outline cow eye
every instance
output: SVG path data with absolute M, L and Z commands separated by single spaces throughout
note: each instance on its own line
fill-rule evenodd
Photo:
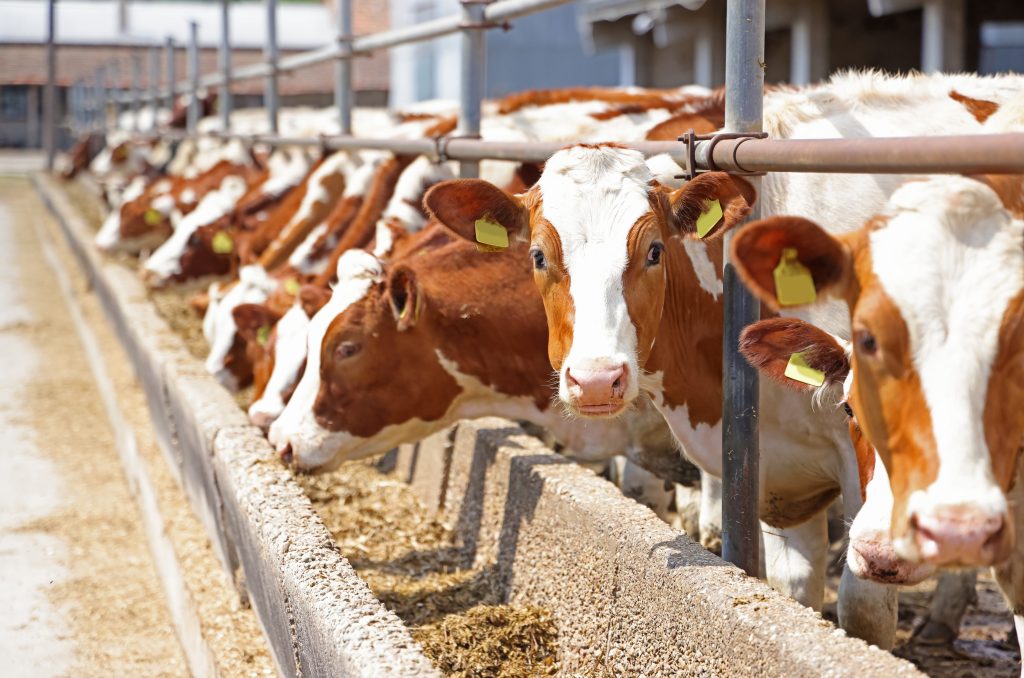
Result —
M 872 356 L 876 354 L 878 350 L 877 340 L 872 333 L 864 329 L 859 329 L 854 331 L 854 340 L 859 352 L 867 356 Z
M 535 247 L 530 250 L 530 255 L 532 259 L 535 270 L 544 270 L 546 267 L 546 260 L 542 251 L 539 248 Z
M 349 358 L 357 354 L 361 349 L 361 345 L 355 342 L 349 341 L 345 341 L 338 345 L 335 352 L 337 359 L 342 360 Z
M 844 402 L 842 405 L 845 412 L 849 419 L 854 419 L 854 414 L 852 409 L 848 402 Z
M 646 255 L 646 265 L 649 267 L 655 266 L 659 264 L 664 247 L 662 243 L 656 241 L 651 244 Z

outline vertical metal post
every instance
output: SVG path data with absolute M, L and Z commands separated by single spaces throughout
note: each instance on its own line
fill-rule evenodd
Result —
M 77 135 L 79 124 L 79 109 L 78 104 L 79 98 L 78 83 L 77 81 L 68 88 L 67 95 L 67 116 L 71 133 Z M 46 135 L 45 123 L 43 132 L 44 138 L 43 140 L 45 148 L 47 142 Z M 44 90 L 44 118 L 46 114 L 45 107 L 45 87 Z
M 152 115 L 151 129 L 156 131 L 159 106 L 160 60 L 160 48 L 155 44 L 148 49 L 149 70 L 148 79 L 148 101 Z
M 341 135 L 349 135 L 352 131 L 352 58 L 348 54 L 353 36 L 351 0 L 336 0 L 335 5 L 337 15 L 338 45 L 342 52 L 335 64 L 335 105 L 338 110 L 340 131 Z
M 486 54 L 485 33 L 483 26 L 485 15 L 486 0 L 461 0 L 463 21 L 462 35 L 460 105 L 459 123 L 457 132 L 460 137 L 479 138 L 481 115 L 481 102 L 484 95 L 486 71 Z M 479 176 L 479 161 L 460 161 L 460 176 L 464 178 L 475 178 Z
M 277 5 L 276 0 L 265 0 L 267 30 L 265 50 L 265 56 L 269 71 L 265 80 L 264 103 L 267 111 L 270 134 L 276 134 L 278 130 L 279 104 L 278 87 L 278 75 L 277 71 L 278 59 L 277 18 Z
M 97 126 L 99 131 L 105 133 L 107 126 L 107 93 L 106 70 L 103 66 L 97 68 L 95 77 L 97 100 Z
M 232 108 L 231 89 L 231 76 L 232 61 L 229 20 L 230 16 L 230 0 L 221 0 L 221 39 L 219 59 L 220 63 L 220 70 L 223 76 L 223 81 L 219 94 L 219 110 L 221 122 L 222 131 L 230 131 L 230 120 Z
M 120 61 L 114 60 L 110 62 L 108 69 L 111 86 L 111 96 L 113 103 L 113 128 L 118 129 L 120 124 L 121 106 L 121 98 L 123 94 L 121 86 L 120 73 Z
M 759 571 L 759 522 L 758 518 L 759 476 L 758 424 L 759 382 L 757 373 L 738 352 L 739 334 L 745 326 L 759 318 L 760 304 L 739 281 L 734 267 L 726 255 L 724 272 L 723 449 L 723 558 L 756 577 Z M 762 130 L 764 66 L 765 0 L 727 0 L 726 93 L 725 130 L 739 132 L 758 132 Z M 756 206 L 749 218 L 758 219 L 759 210 Z M 760 188 L 760 179 L 752 178 L 755 188 Z M 725 253 L 729 252 L 728 239 L 725 244 Z
M 130 84 L 131 92 L 132 129 L 139 132 L 141 128 L 139 120 L 140 116 L 141 90 L 141 72 L 142 68 L 141 59 L 141 55 L 137 51 L 133 51 L 131 57 L 131 80 Z
M 176 94 L 176 59 L 175 44 L 172 36 L 167 36 L 164 47 L 165 59 L 167 100 L 166 105 L 169 112 L 173 112 Z
M 56 89 L 56 46 L 55 42 L 56 14 L 55 0 L 48 0 L 47 17 L 47 43 L 46 48 L 47 80 L 44 94 L 43 109 L 44 125 L 44 145 L 46 152 L 46 166 L 49 171 L 53 169 L 56 152 L 57 140 L 57 119 L 56 108 L 57 104 Z
M 190 135 L 196 133 L 198 122 L 201 116 L 199 97 L 199 87 L 200 71 L 198 36 L 199 25 L 197 21 L 190 21 L 190 34 L 188 48 L 188 75 L 190 86 L 190 98 L 187 110 L 187 129 Z

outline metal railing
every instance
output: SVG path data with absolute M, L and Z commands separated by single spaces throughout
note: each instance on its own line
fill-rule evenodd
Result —
M 188 46 L 189 78 L 175 83 L 174 44 L 169 37 L 164 46 L 166 73 L 162 89 L 155 81 L 159 68 L 151 62 L 148 92 L 142 93 L 136 77 L 130 90 L 110 89 L 109 81 L 97 74 L 97 94 L 80 82 L 72 89 L 73 119 L 79 126 L 106 128 L 106 109 L 96 109 L 110 101 L 116 116 L 125 105 L 148 103 L 155 109 L 163 98 L 171 108 L 176 93 L 191 94 L 187 133 L 159 133 L 163 138 L 196 134 L 200 89 L 219 87 L 222 129 L 214 134 L 226 138 L 241 137 L 272 145 L 314 145 L 329 149 L 378 149 L 461 161 L 461 176 L 476 176 L 479 160 L 491 159 L 541 163 L 563 145 L 538 142 L 491 142 L 478 139 L 485 73 L 485 30 L 505 26 L 508 21 L 564 4 L 572 0 L 463 0 L 460 14 L 366 36 L 352 36 L 351 0 L 336 0 L 338 34 L 334 44 L 279 58 L 276 36 L 276 0 L 266 0 L 268 28 L 264 62 L 231 69 L 228 18 L 230 0 L 222 0 L 222 21 L 220 73 L 199 74 L 198 27 L 193 23 Z M 641 142 L 628 145 L 649 155 L 668 153 L 683 166 L 698 170 L 881 173 L 1024 173 L 1024 134 L 914 138 L 808 140 L 796 141 L 748 139 L 696 140 L 691 148 L 677 142 Z M 374 51 L 457 33 L 463 34 L 459 128 L 453 136 L 442 141 L 357 138 L 351 135 L 353 59 Z M 759 308 L 737 279 L 728 260 L 724 272 L 723 497 L 723 556 L 754 576 L 758 571 L 758 377 L 737 352 L 739 331 L 758 316 Z M 726 131 L 758 132 L 762 124 L 765 1 L 761 0 L 727 0 Z M 290 138 L 277 134 L 277 75 L 333 60 L 336 64 L 335 95 L 341 135 L 317 138 Z M 269 134 L 241 135 L 230 132 L 231 83 L 263 77 Z M 120 83 L 115 63 L 107 70 L 114 83 Z

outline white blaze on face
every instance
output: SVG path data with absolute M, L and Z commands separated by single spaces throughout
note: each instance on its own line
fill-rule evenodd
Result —
M 363 154 L 364 163 L 355 169 L 347 176 L 345 188 L 340 200 L 367 195 L 376 172 L 380 165 L 391 157 L 390 154 L 371 152 Z M 321 224 L 299 245 L 289 258 L 289 265 L 306 275 L 320 275 L 326 268 L 327 258 L 313 259 L 314 246 L 318 238 L 327 231 L 327 224 Z M 283 230 L 287 231 L 288 227 Z
M 332 177 L 340 174 L 346 178 L 346 188 L 356 171 L 351 155 L 343 150 L 328 157 L 317 169 L 310 178 L 307 191 L 297 211 L 281 231 L 288 232 L 293 226 L 307 220 L 317 203 L 328 204 L 330 197 L 325 184 Z M 326 266 L 326 257 L 316 260 L 312 257 L 316 243 L 327 231 L 327 223 L 320 223 L 289 256 L 289 265 L 304 275 L 320 275 Z
M 961 177 L 940 177 L 909 183 L 894 193 L 889 203 L 892 213 L 887 224 L 869 235 L 874 272 L 886 294 L 891 298 L 907 326 L 913 365 L 918 375 L 930 416 L 939 464 L 937 479 L 927 489 L 914 492 L 909 499 L 908 515 L 927 515 L 940 507 L 973 506 L 996 516 L 1005 515 L 1007 502 L 993 475 L 983 420 L 991 369 L 998 348 L 999 332 L 1007 306 L 1024 285 L 1024 222 L 1011 219 L 993 189 L 977 181 Z M 903 554 L 912 552 L 912 535 L 896 546 Z
M 239 176 L 227 176 L 218 189 L 207 194 L 195 209 L 178 222 L 171 237 L 151 255 L 144 265 L 144 270 L 152 274 L 155 282 L 164 282 L 181 271 L 181 258 L 185 252 L 190 238 L 200 227 L 208 225 L 227 214 L 234 208 L 237 202 L 246 192 L 246 182 Z
M 263 303 L 278 284 L 260 265 L 251 265 L 240 268 L 238 283 L 216 304 L 209 304 L 206 316 L 212 316 L 212 322 L 208 323 L 204 316 L 204 335 L 208 324 L 211 328 L 210 352 L 205 362 L 205 369 L 228 388 L 234 388 L 235 380 L 225 366 L 225 361 L 235 340 L 237 328 L 233 315 L 234 309 L 244 303 Z
M 105 250 L 110 250 L 116 247 L 122 240 L 120 229 L 121 225 L 121 209 L 123 205 L 139 198 L 145 190 L 145 179 L 139 175 L 131 181 L 122 194 L 120 203 L 112 208 L 96 236 L 95 241 L 98 247 Z
M 301 183 L 309 169 L 309 159 L 306 154 L 294 149 L 283 150 L 273 154 L 268 161 L 269 177 L 261 186 L 259 190 L 262 195 L 272 198 L 278 198 L 290 189 Z
M 306 467 L 316 467 L 328 462 L 333 456 L 335 443 L 348 437 L 345 432 L 331 432 L 319 425 L 312 410 L 320 389 L 321 349 L 328 329 L 333 320 L 351 305 L 362 299 L 382 274 L 381 261 L 363 250 L 349 250 L 342 255 L 338 263 L 338 282 L 329 301 L 310 321 L 307 337 L 307 358 L 306 367 L 296 389 L 284 410 L 269 430 L 269 440 L 279 452 L 290 444 L 296 460 Z
M 539 182 L 543 203 L 543 216 L 555 228 L 561 241 L 563 261 L 570 277 L 570 294 L 574 305 L 573 342 L 560 371 L 559 396 L 566 402 L 569 398 L 566 376 L 567 369 L 582 370 L 625 364 L 629 377 L 625 398 L 627 402 L 638 394 L 637 334 L 627 309 L 622 277 L 628 263 L 627 238 L 634 223 L 649 210 L 648 189 L 652 176 L 641 154 L 635 151 L 611 147 L 574 147 L 556 153 L 547 163 Z
M 285 408 L 284 395 L 299 378 L 299 371 L 306 359 L 307 341 L 310 320 L 300 305 L 295 304 L 281 319 L 275 327 L 276 337 L 274 347 L 274 366 L 263 395 L 251 405 L 248 412 L 251 419 L 265 422 L 274 421 Z

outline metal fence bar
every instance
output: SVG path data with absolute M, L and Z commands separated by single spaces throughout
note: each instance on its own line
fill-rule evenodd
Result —
M 752 576 L 759 574 L 759 432 L 758 428 L 759 384 L 757 371 L 749 365 L 738 351 L 740 333 L 746 325 L 759 319 L 760 304 L 742 284 L 728 256 L 729 247 L 726 241 L 724 267 L 723 390 L 723 447 L 722 556 Z M 727 0 L 726 55 L 725 130 L 735 132 L 760 132 L 762 128 L 763 86 L 764 82 L 765 0 Z M 749 218 L 758 219 L 759 207 L 755 206 Z M 750 178 L 758 189 L 760 178 Z
M 353 35 L 352 12 L 351 0 L 336 0 L 335 4 L 338 35 L 337 40 L 337 46 L 339 54 L 335 64 L 335 105 L 338 111 L 339 121 L 339 130 L 342 135 L 349 135 L 352 131 L 352 109 L 353 105 L 352 82 L 352 61 L 348 56 L 348 52 Z
M 141 127 L 139 123 L 141 100 L 140 102 L 141 80 L 141 55 L 137 52 L 133 52 L 131 56 L 131 82 L 130 84 L 131 106 L 133 121 L 132 125 L 134 131 L 140 131 Z
M 463 20 L 461 54 L 460 110 L 457 136 L 468 138 L 480 138 L 481 106 L 484 94 L 486 74 L 486 54 L 484 14 L 486 0 L 462 0 Z M 460 163 L 460 176 L 464 178 L 475 178 L 479 176 L 479 162 L 474 160 L 465 160 Z
M 157 118 L 160 102 L 159 98 L 160 76 L 160 47 L 154 44 L 149 47 L 148 54 L 149 67 L 148 82 L 148 102 L 151 108 L 153 117 L 152 125 L 152 129 L 155 129 L 157 125 Z
M 96 69 L 95 80 L 98 103 L 97 104 L 97 126 L 98 130 L 105 133 L 107 126 L 107 115 L 108 97 L 106 71 L 105 67 L 101 66 Z
M 195 133 L 201 115 L 199 97 L 199 88 L 200 70 L 198 36 L 199 26 L 197 21 L 190 21 L 190 34 L 188 48 L 188 70 L 190 99 L 188 103 L 187 114 L 187 128 L 190 133 Z
M 48 0 L 47 13 L 47 30 L 46 57 L 47 79 L 44 91 L 43 106 L 44 129 L 43 134 L 43 143 L 46 154 L 46 169 L 53 170 L 57 144 L 57 128 L 56 65 L 56 55 L 55 40 L 56 18 L 55 0 Z
M 165 70 L 166 94 L 167 98 L 166 103 L 169 112 L 173 113 L 175 101 L 176 77 L 176 58 L 175 45 L 173 37 L 167 36 L 164 44 L 165 62 Z
M 218 108 L 220 113 L 221 129 L 230 131 L 230 121 L 233 104 L 231 96 L 232 66 L 232 60 L 230 36 L 230 0 L 221 0 L 221 22 L 220 69 L 223 81 L 220 87 Z
M 120 122 L 122 109 L 122 101 L 123 91 L 121 87 L 120 64 L 119 60 L 113 59 L 108 66 L 108 71 L 110 75 L 111 88 L 110 97 L 112 104 L 114 121 L 113 126 L 115 130 L 120 126 Z
M 265 48 L 265 53 L 268 71 L 266 75 L 264 101 L 268 117 L 268 128 L 272 134 L 276 134 L 279 130 L 278 62 L 279 58 L 277 32 L 277 5 L 276 0 L 265 0 L 267 19 L 267 40 Z

